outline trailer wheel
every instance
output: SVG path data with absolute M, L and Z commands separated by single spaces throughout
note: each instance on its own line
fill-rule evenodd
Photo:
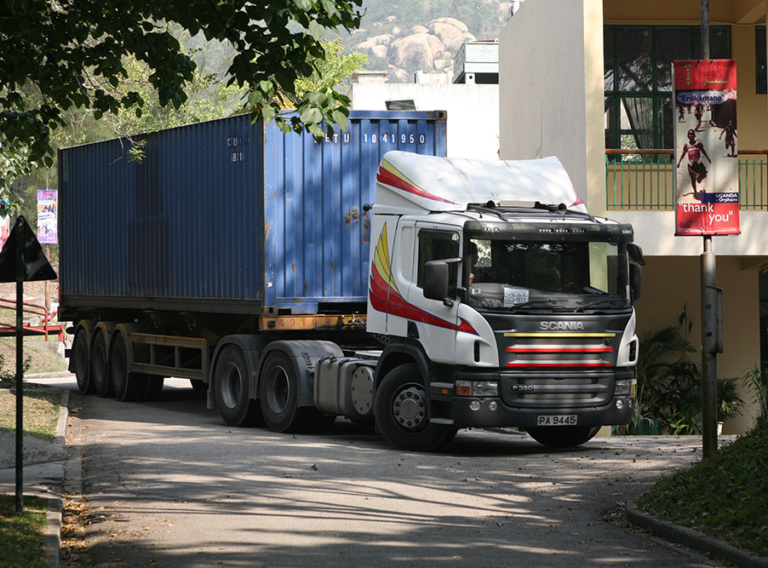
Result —
M 537 427 L 527 428 L 527 432 L 533 439 L 542 444 L 549 447 L 575 447 L 587 442 L 595 436 L 600 429 L 600 426 L 591 427 L 587 426 L 560 426 L 556 427 Z
M 281 351 L 275 350 L 268 355 L 261 373 L 259 383 L 260 402 L 264 419 L 269 429 L 276 432 L 305 432 L 321 430 L 328 426 L 324 422 L 324 416 L 321 411 L 313 407 L 298 407 L 298 380 L 294 367 L 288 355 Z
M 110 356 L 110 374 L 115 397 L 119 400 L 129 402 L 137 401 L 141 399 L 147 388 L 147 384 L 148 376 L 142 373 L 128 373 L 128 364 L 127 347 L 125 338 L 122 334 L 118 334 L 112 346 Z
M 241 349 L 234 345 L 230 345 L 224 348 L 216 364 L 214 380 L 214 395 L 217 408 L 222 418 L 229 426 L 250 426 L 259 422 L 260 414 L 258 403 L 250 398 L 248 379 L 248 368 L 246 360 Z
M 95 392 L 95 387 L 90 377 L 90 361 L 87 334 L 85 330 L 81 329 L 76 334 L 73 346 L 72 362 L 73 370 L 75 374 L 79 392 L 82 394 L 89 394 Z
M 102 397 L 110 397 L 114 395 L 113 386 L 110 378 L 109 367 L 107 361 L 107 351 L 106 340 L 103 332 L 99 330 L 96 334 L 91 351 L 91 377 L 96 393 Z
M 395 368 L 385 376 L 377 390 L 374 403 L 375 418 L 380 431 L 389 442 L 399 449 L 424 452 L 433 451 L 449 443 L 455 436 L 457 429 L 449 426 L 431 424 L 428 409 L 428 395 L 420 379 L 418 367 L 414 364 L 405 364 Z

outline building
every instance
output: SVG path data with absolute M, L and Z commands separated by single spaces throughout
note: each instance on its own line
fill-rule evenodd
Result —
M 522 159 L 554 155 L 560 158 L 591 213 L 631 223 L 646 258 L 642 298 L 636 303 L 640 333 L 675 325 L 683 311 L 695 322 L 690 338 L 693 345 L 701 344 L 700 258 L 704 247 L 702 237 L 675 237 L 672 138 L 674 116 L 671 92 L 670 71 L 673 59 L 700 59 L 701 0 L 648 0 L 638 3 L 619 0 L 533 0 L 524 3 L 505 27 L 499 37 L 500 158 Z M 717 357 L 718 377 L 737 377 L 754 366 L 768 363 L 768 295 L 768 167 L 764 148 L 768 148 L 768 102 L 766 92 L 766 0 L 709 0 L 710 58 L 732 58 L 738 60 L 738 131 L 741 235 L 713 238 L 717 267 L 717 286 L 723 289 L 723 322 L 724 352 Z M 725 433 L 741 432 L 752 426 L 753 414 L 728 421 Z
M 443 110 L 447 112 L 447 153 L 449 157 L 457 157 L 479 159 L 499 159 L 499 96 L 498 73 L 498 42 L 487 42 L 471 42 L 464 45 L 458 54 L 453 83 L 450 75 L 445 73 L 416 73 L 415 83 L 386 83 L 387 72 L 363 71 L 354 73 L 349 93 L 351 108 L 357 110 L 413 109 L 422 111 Z

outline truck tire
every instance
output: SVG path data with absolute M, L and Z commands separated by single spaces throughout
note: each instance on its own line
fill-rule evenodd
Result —
M 234 345 L 229 345 L 223 349 L 216 364 L 213 388 L 216 406 L 222 419 L 230 426 L 249 426 L 257 424 L 260 420 L 260 413 L 258 403 L 250 398 L 247 361 L 241 349 Z
M 110 374 L 114 393 L 116 398 L 121 401 L 131 402 L 141 400 L 147 388 L 147 384 L 148 376 L 142 373 L 128 372 L 128 360 L 126 340 L 121 332 L 116 337 L 112 344 L 110 356 Z
M 110 397 L 114 394 L 112 382 L 110 378 L 110 370 L 107 361 L 107 347 L 105 337 L 103 331 L 97 331 L 93 343 L 91 350 L 91 377 L 96 393 L 102 397 Z
M 90 394 L 95 392 L 95 387 L 90 377 L 90 362 L 88 340 L 87 332 L 81 328 L 77 333 L 73 345 L 72 354 L 73 370 L 75 374 L 78 389 L 81 394 Z
M 392 445 L 403 450 L 427 452 L 436 450 L 448 444 L 455 436 L 457 429 L 449 426 L 430 424 L 428 409 L 428 395 L 422 383 L 418 367 L 414 364 L 405 364 L 395 368 L 384 377 L 377 390 L 374 403 L 374 413 L 379 430 Z
M 549 447 L 575 447 L 587 442 L 595 436 L 600 429 L 600 426 L 555 426 L 551 427 L 537 427 L 527 428 L 527 432 L 533 439 L 542 444 Z
M 324 416 L 320 410 L 313 407 L 298 407 L 298 380 L 294 366 L 287 354 L 283 351 L 275 350 L 268 354 L 259 378 L 259 391 L 261 407 L 264 420 L 269 429 L 275 432 L 307 432 L 320 430 L 329 425 L 324 422 Z

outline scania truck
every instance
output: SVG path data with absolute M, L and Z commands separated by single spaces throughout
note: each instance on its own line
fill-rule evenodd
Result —
M 564 168 L 556 158 L 518 161 L 485 161 L 445 158 L 445 113 L 352 113 L 348 131 L 322 143 L 238 116 L 159 132 L 135 139 L 122 139 L 59 150 L 60 314 L 74 336 L 69 361 L 81 391 L 136 402 L 158 395 L 165 377 L 188 378 L 228 425 L 263 424 L 275 432 L 317 431 L 339 416 L 371 424 L 393 445 L 402 450 L 430 451 L 448 444 L 460 428 L 518 427 L 546 446 L 574 446 L 590 440 L 603 425 L 629 424 L 635 403 L 633 370 L 638 350 L 633 302 L 639 297 L 641 253 L 630 226 L 591 216 L 578 198 Z M 141 144 L 142 159 L 130 159 L 133 145 Z

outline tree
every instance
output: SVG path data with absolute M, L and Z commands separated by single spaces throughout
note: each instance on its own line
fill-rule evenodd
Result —
M 355 72 L 363 68 L 369 60 L 365 54 L 358 52 L 354 52 L 344 55 L 344 47 L 340 38 L 322 43 L 326 54 L 324 58 L 315 62 L 315 68 L 311 76 L 299 78 L 295 83 L 295 92 L 291 94 L 286 94 L 286 98 L 296 107 L 307 92 L 320 92 L 336 88 Z
M 324 135 L 321 125 L 346 127 L 349 99 L 332 88 L 306 92 L 296 101 L 297 115 L 281 115 L 280 93 L 293 93 L 297 79 L 313 75 L 315 62 L 324 58 L 322 38 L 329 29 L 352 30 L 360 26 L 362 0 L 282 0 L 276 3 L 250 0 L 116 0 L 105 2 L 94 0 L 8 0 L 0 10 L 0 164 L 11 163 L 11 170 L 0 170 L 0 197 L 6 197 L 12 177 L 29 170 L 30 164 L 52 165 L 51 132 L 64 124 L 64 113 L 74 108 L 93 109 L 96 118 L 130 107 L 140 116 L 146 100 L 137 88 L 122 93 L 117 87 L 128 77 L 127 58 L 131 56 L 148 67 L 147 81 L 157 93 L 160 105 L 178 107 L 188 98 L 184 86 L 194 78 L 195 63 L 169 31 L 172 22 L 193 35 L 202 34 L 208 40 L 226 41 L 236 52 L 227 71 L 228 84 L 249 90 L 246 108 L 256 119 L 275 120 L 284 131 L 306 129 L 319 139 Z

